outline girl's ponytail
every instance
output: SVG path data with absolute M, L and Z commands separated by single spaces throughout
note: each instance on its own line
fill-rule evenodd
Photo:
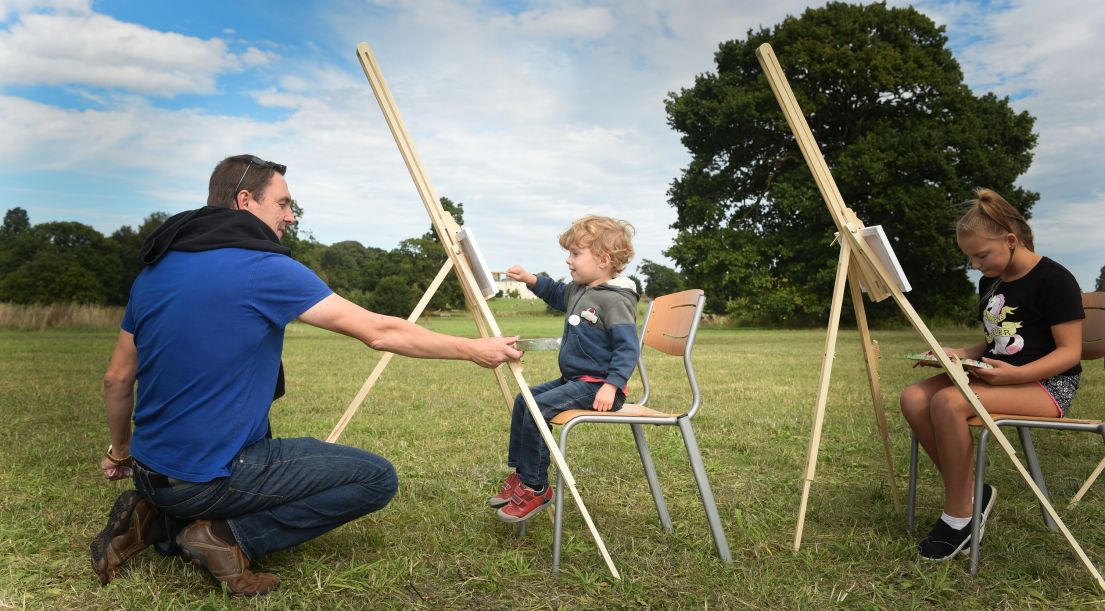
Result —
M 996 192 L 990 189 L 980 188 L 976 190 L 976 199 L 968 203 L 968 209 L 956 226 L 957 234 L 969 233 L 991 237 L 1000 237 L 1007 233 L 1013 233 L 1027 249 L 1034 250 L 1032 230 L 1021 213 Z

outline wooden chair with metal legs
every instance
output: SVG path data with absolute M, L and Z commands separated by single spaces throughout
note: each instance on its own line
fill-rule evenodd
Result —
M 1027 467 L 1035 482 L 1046 497 L 1050 498 L 1032 441 L 1031 429 L 1045 429 L 1097 433 L 1105 439 L 1105 422 L 1098 420 L 1016 416 L 1012 415 L 992 414 L 993 421 L 999 426 L 1016 428 L 1021 442 Z M 1083 322 L 1082 360 L 1089 361 L 1105 357 L 1105 292 L 1083 293 L 1083 304 L 1086 316 Z M 982 499 L 986 464 L 986 447 L 990 434 L 976 415 L 968 420 L 968 426 L 981 429 L 976 450 L 976 461 L 974 479 L 974 498 Z M 918 460 L 919 456 L 918 441 L 915 435 L 911 435 L 911 446 L 907 503 L 907 529 L 912 532 L 914 528 L 914 517 Z M 979 556 L 981 503 L 974 503 L 970 549 L 971 575 L 977 574 Z M 1104 459 L 1071 501 L 1071 507 L 1080 500 L 1105 465 Z M 1053 530 L 1058 529 L 1041 504 L 1041 510 L 1046 525 Z
M 631 426 L 646 478 L 663 528 L 670 533 L 673 528 L 644 432 L 644 425 L 676 426 L 681 433 L 718 555 L 724 562 L 731 562 L 730 552 L 691 423 L 701 404 L 701 394 L 695 375 L 691 355 L 705 298 L 703 290 L 695 289 L 658 297 L 651 302 L 641 333 L 641 354 L 638 365 L 643 388 L 640 400 L 633 404 L 625 404 L 618 412 L 598 412 L 590 410 L 570 410 L 560 413 L 551 422 L 562 426 L 559 445 L 562 453 L 566 452 L 569 433 L 576 426 L 585 423 L 618 424 Z M 683 411 L 661 412 L 646 406 L 650 396 L 651 386 L 645 363 L 645 347 L 673 356 L 681 356 L 691 393 L 691 402 Z M 555 493 L 553 571 L 558 572 L 563 522 L 561 477 L 558 472 Z

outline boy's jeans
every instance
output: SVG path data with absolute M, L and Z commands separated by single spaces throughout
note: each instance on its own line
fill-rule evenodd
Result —
M 174 539 L 187 523 L 199 519 L 226 519 L 240 547 L 250 560 L 256 561 L 268 553 L 290 547 L 319 536 L 347 522 L 384 507 L 397 491 L 398 481 L 394 468 L 386 459 L 366 451 L 310 438 L 264 439 L 242 450 L 231 465 L 232 475 L 203 483 L 173 481 L 171 486 L 154 487 L 148 478 L 149 471 L 135 464 L 134 481 L 138 494 L 162 510 L 169 518 L 170 544 L 158 548 L 161 553 L 178 553 Z
M 531 487 L 539 488 L 547 483 L 550 453 L 528 411 L 523 397 L 520 393 L 515 400 L 512 417 L 508 456 L 508 466 L 516 468 L 522 481 Z M 603 383 L 557 379 L 530 388 L 536 403 L 547 423 L 560 412 L 572 409 L 592 409 L 595 397 Z M 619 390 L 615 395 L 612 411 L 620 410 L 625 400 L 625 395 Z

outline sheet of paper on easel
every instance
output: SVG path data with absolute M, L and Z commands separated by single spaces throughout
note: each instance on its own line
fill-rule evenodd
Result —
M 498 289 L 473 233 L 470 228 L 464 227 L 457 233 L 457 238 L 463 252 L 471 267 L 484 298 L 490 298 L 498 294 Z
M 911 291 L 911 287 L 881 224 L 863 228 L 860 232 L 867 244 L 879 259 L 883 266 L 903 293 Z M 861 280 L 860 285 L 862 291 L 867 292 Z

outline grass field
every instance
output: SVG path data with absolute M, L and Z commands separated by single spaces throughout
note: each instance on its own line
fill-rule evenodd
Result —
M 702 329 L 695 355 L 705 402 L 694 424 L 735 561 L 727 566 L 717 559 L 678 433 L 667 427 L 648 432 L 676 530 L 672 536 L 660 529 L 627 427 L 579 427 L 568 454 L 578 487 L 624 579 L 612 580 L 572 502 L 567 503 L 561 575 L 550 576 L 552 524 L 544 515 L 532 521 L 526 538 L 517 538 L 484 504 L 506 474 L 507 409 L 490 372 L 465 363 L 395 359 L 340 441 L 387 456 L 399 471 L 402 489 L 389 507 L 307 544 L 265 558 L 259 568 L 279 574 L 283 586 L 269 596 L 249 601 L 226 598 L 197 567 L 147 551 L 132 559 L 108 587 L 100 587 L 87 563 L 87 541 L 99 530 L 113 498 L 128 484 L 105 482 L 96 464 L 107 443 L 99 383 L 115 340 L 114 330 L 59 330 L 39 332 L 0 330 L 0 413 L 5 421 L 0 439 L 0 608 L 547 608 L 719 608 L 928 607 L 1088 607 L 1105 601 L 1062 537 L 1045 529 L 1033 497 L 995 445 L 988 478 L 1001 493 L 987 529 L 979 576 L 971 579 L 966 558 L 938 564 L 919 560 L 902 516 L 892 506 L 856 333 L 842 333 L 802 551 L 791 551 L 825 331 L 745 331 Z M 273 407 L 277 436 L 326 436 L 379 357 L 352 340 L 296 324 L 288 329 L 285 357 L 289 394 Z M 1074 511 L 1064 505 L 1105 451 L 1094 436 L 1041 432 L 1035 437 L 1051 490 L 1065 520 L 1096 563 L 1105 566 L 1105 482 Z M 880 368 L 900 491 L 904 502 L 909 433 L 896 408 L 898 391 L 925 373 L 898 357 L 921 346 L 911 331 L 875 332 L 884 354 Z M 1073 415 L 1105 417 L 1105 375 L 1099 362 L 1088 367 Z M 558 335 L 559 319 L 503 310 L 499 319 L 505 333 L 532 337 Z M 925 528 L 940 512 L 938 480 L 928 461 L 923 462 L 917 521 Z M 555 355 L 535 352 L 526 355 L 525 372 L 532 385 L 556 375 Z M 472 321 L 458 316 L 428 322 L 436 330 L 472 335 Z M 650 367 L 662 387 L 679 379 L 677 361 Z M 658 392 L 658 404 L 680 405 L 686 394 L 682 385 Z M 937 333 L 949 346 L 974 339 L 969 331 Z

